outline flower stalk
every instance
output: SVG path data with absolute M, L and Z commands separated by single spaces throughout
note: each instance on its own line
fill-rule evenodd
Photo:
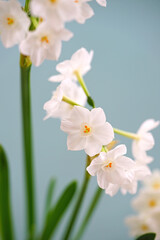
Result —
M 123 136 L 134 140 L 139 140 L 140 138 L 138 134 L 133 133 L 125 131 L 119 129 L 113 128 L 114 132 L 115 133 Z
M 83 182 L 80 193 L 79 194 L 77 201 L 75 205 L 75 207 L 73 211 L 68 225 L 64 235 L 62 239 L 63 240 L 69 240 L 73 229 L 76 222 L 76 220 L 78 216 L 79 212 L 81 208 L 81 206 L 83 202 L 84 197 L 87 189 L 90 178 L 90 176 L 86 170 L 85 169 L 85 173 Z M 86 163 L 86 167 L 89 166 L 90 162 L 91 162 L 91 158 L 87 155 Z
M 28 229 L 27 228 L 28 234 L 28 239 L 31 240 L 34 238 L 35 224 L 35 206 L 34 185 L 34 181 L 33 160 L 32 139 L 31 113 L 30 92 L 30 78 L 31 62 L 29 57 L 22 55 L 20 57 L 20 61 L 21 83 L 21 90 L 22 112 L 22 119 L 23 133 L 24 155 L 25 180 L 26 188 L 26 201 L 27 206 L 26 211 L 27 215 Z
M 63 96 L 62 101 L 63 101 L 73 106 L 76 106 L 74 105 L 79 106 L 84 107 L 80 105 L 68 97 L 67 96 Z

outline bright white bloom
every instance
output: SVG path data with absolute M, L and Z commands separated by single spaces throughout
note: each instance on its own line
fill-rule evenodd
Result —
M 64 23 L 67 21 L 70 21 L 74 19 L 76 15 L 77 11 L 77 8 L 73 0 L 32 0 L 31 3 L 31 11 L 33 15 L 45 19 L 43 20 L 47 20 L 52 26 L 53 27 L 58 30 L 64 27 Z
M 94 176 L 97 175 L 97 180 L 99 187 L 103 189 L 107 189 L 106 192 L 111 195 L 113 195 L 117 192 L 117 188 L 123 186 L 127 185 L 133 182 L 135 177 L 134 169 L 135 165 L 135 162 L 129 158 L 122 155 L 126 154 L 127 150 L 125 145 L 120 145 L 109 151 L 107 153 L 103 152 L 100 153 L 99 156 L 92 160 L 91 164 L 87 167 L 87 171 L 88 171 L 90 175 Z
M 104 7 L 106 7 L 107 3 L 107 1 L 105 0 L 96 0 L 96 2 L 100 5 Z
M 81 48 L 73 54 L 70 60 L 67 60 L 60 63 L 56 66 L 56 70 L 61 74 L 54 76 L 50 77 L 50 79 L 48 80 L 55 82 L 59 82 L 68 78 L 76 80 L 77 79 L 75 73 L 76 71 L 82 76 L 86 74 L 91 68 L 91 63 L 93 56 L 93 51 L 88 52 L 85 48 Z
M 87 2 L 91 1 L 89 0 L 73 0 L 75 4 L 76 8 L 77 6 L 77 11 L 75 17 L 75 19 L 77 22 L 82 24 L 85 23 L 86 20 L 90 18 L 94 15 L 94 11 L 93 10 L 89 5 Z
M 160 209 L 160 193 L 158 194 L 159 193 L 154 193 L 143 190 L 144 191 L 141 191 L 139 195 L 134 199 L 133 198 L 132 205 L 137 211 L 142 212 L 146 212 L 153 211 L 153 209 L 157 209 L 159 207 Z
M 137 237 L 143 234 L 151 232 L 156 232 L 157 228 L 156 230 L 155 224 L 153 218 L 152 219 L 149 215 L 143 214 L 137 216 L 133 216 L 126 218 L 126 223 L 130 228 L 130 232 L 131 236 Z M 160 239 L 155 238 L 158 240 Z
M 27 15 L 22 9 L 20 3 L 16 0 L 11 0 L 9 1 L 0 1 L 0 35 L 3 45 L 7 48 L 14 46 L 15 44 L 19 44 L 25 37 L 30 25 L 30 21 Z
M 70 114 L 72 110 L 73 106 L 63 101 L 62 100 L 63 96 L 66 96 L 76 102 L 80 105 L 84 106 L 86 102 L 86 96 L 83 91 L 81 87 L 77 86 L 77 84 L 70 80 L 66 80 L 61 83 L 53 93 L 52 99 L 45 103 L 44 108 L 46 110 L 47 114 L 45 118 L 46 119 L 50 117 L 60 117 L 61 119 L 69 117 Z
M 156 193 L 160 194 L 160 171 L 158 170 L 157 170 L 153 172 L 151 176 L 145 179 L 143 183 L 144 183 L 144 189 L 149 192 L 154 193 L 152 194 Z
M 67 144 L 69 150 L 80 150 L 84 149 L 86 153 L 90 156 L 93 156 L 97 154 L 101 151 L 103 145 L 106 145 L 112 141 L 114 137 L 114 134 L 112 126 L 107 122 L 106 121 L 106 117 L 103 110 L 100 108 L 95 108 L 90 111 L 87 109 L 82 107 L 76 106 L 74 106 L 74 107 L 69 118 L 67 119 L 62 120 L 61 127 L 62 130 L 68 133 Z
M 157 127 L 160 123 L 159 121 L 155 121 L 154 119 L 149 119 L 142 123 L 142 124 L 139 129 L 137 133 L 138 137 L 139 135 L 139 140 L 134 140 L 132 146 L 132 151 L 134 158 L 143 163 L 150 163 L 153 159 L 152 157 L 148 156 L 147 157 L 146 151 L 147 151 L 153 148 L 154 144 L 154 139 L 152 135 L 149 131 L 152 130 Z
M 45 59 L 52 60 L 56 60 L 59 58 L 61 51 L 62 45 L 61 41 L 68 41 L 73 35 L 71 32 L 66 29 L 63 29 L 59 31 L 56 31 L 50 27 L 47 23 L 43 23 L 38 26 L 38 28 L 34 31 L 29 32 L 27 37 L 20 45 L 20 52 L 23 54 L 31 57 L 31 60 L 35 66 L 39 66 Z
M 137 191 L 137 185 L 138 185 L 137 181 L 141 180 L 141 181 L 145 179 L 152 174 L 151 173 L 151 172 L 149 168 L 148 167 L 148 166 L 142 164 L 137 161 L 135 161 L 135 165 L 133 169 L 132 170 L 134 171 L 135 175 L 134 181 L 132 183 L 126 184 L 122 186 L 121 187 L 121 191 L 124 195 L 125 194 L 128 192 L 131 194 L 135 194 Z

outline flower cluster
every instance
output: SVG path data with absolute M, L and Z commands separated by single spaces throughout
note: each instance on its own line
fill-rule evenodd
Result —
M 83 77 L 91 68 L 91 63 L 93 56 L 93 51 L 88 52 L 85 48 L 82 48 L 73 54 L 70 60 L 66 60 L 58 64 L 56 68 L 59 74 L 49 78 L 50 81 L 55 82 L 60 82 L 60 84 L 54 92 L 52 98 L 43 106 L 47 113 L 45 119 L 52 117 L 57 117 L 61 118 L 61 129 L 68 134 L 67 142 L 67 146 L 69 150 L 75 151 L 83 149 L 91 158 L 93 158 L 90 164 L 87 168 L 88 173 L 93 176 L 97 175 L 97 181 L 100 188 L 105 189 L 105 192 L 111 196 L 115 195 L 120 188 L 123 195 L 127 192 L 134 194 L 137 190 L 137 180 L 143 180 L 146 176 L 150 175 L 150 170 L 146 164 L 152 161 L 153 159 L 147 155 L 146 151 L 150 150 L 154 145 L 154 139 L 152 135 L 149 131 L 153 129 L 159 125 L 159 121 L 155 122 L 152 118 L 144 122 L 136 134 L 134 134 L 123 132 L 123 133 L 133 138 L 132 150 L 135 161 L 125 156 L 127 149 L 125 145 L 119 145 L 108 152 L 107 145 L 113 141 L 114 137 L 114 132 L 119 133 L 118 130 L 114 129 L 106 120 L 105 114 L 102 108 L 93 108 L 91 111 L 84 107 L 90 95 L 83 79 Z M 78 86 L 78 81 L 81 86 Z
M 31 14 L 26 15 L 29 9 L 23 9 L 20 4 L 17 0 L 10 0 L 8 1 L 0 1 L 0 34 L 3 45 L 8 48 L 14 46 L 15 44 L 19 44 L 19 48 L 21 53 L 26 56 L 30 56 L 31 60 L 35 66 L 39 66 L 45 59 L 52 60 L 57 60 L 60 56 L 62 45 L 62 41 L 69 41 L 74 34 L 65 28 L 65 23 L 74 20 L 81 24 L 94 15 L 94 11 L 93 10 L 88 3 L 89 0 L 31 0 L 30 9 L 31 7 Z M 96 0 L 99 5 L 106 7 L 106 0 Z
M 145 179 L 143 183 L 143 187 L 139 193 L 139 195 L 132 201 L 132 205 L 135 210 L 138 211 L 138 215 L 134 216 L 131 216 L 126 219 L 126 223 L 130 228 L 130 232 L 132 236 L 136 237 L 142 234 L 144 234 L 150 232 L 155 232 L 156 234 L 156 240 L 160 240 L 160 227 L 159 229 L 160 223 L 160 171 L 156 170 L 158 171 L 154 171 L 152 175 L 146 179 Z

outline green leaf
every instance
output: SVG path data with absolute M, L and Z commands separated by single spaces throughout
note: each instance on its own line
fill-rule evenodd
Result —
M 154 233 L 149 233 L 145 234 L 137 238 L 136 240 L 154 240 L 156 236 L 156 234 Z
M 47 193 L 45 205 L 45 217 L 47 217 L 47 215 L 51 207 L 53 195 L 55 187 L 56 181 L 55 179 L 51 179 L 47 190 Z
M 77 182 L 74 181 L 69 184 L 61 195 L 54 207 L 49 211 L 47 217 L 46 222 L 44 228 L 44 229 L 40 238 L 40 240 L 46 240 L 50 239 L 53 235 L 57 226 L 70 203 L 75 193 L 77 186 Z
M 12 223 L 11 211 L 10 202 L 10 197 L 9 180 L 8 165 L 6 155 L 2 146 L 0 144 L 0 224 L 2 240 L 12 240 L 14 239 Z

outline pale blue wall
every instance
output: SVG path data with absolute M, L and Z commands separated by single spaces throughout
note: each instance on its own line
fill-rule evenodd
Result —
M 60 60 L 67 59 L 78 49 L 83 46 L 89 50 L 94 49 L 94 57 L 92 65 L 92 69 L 85 77 L 88 87 L 96 102 L 96 105 L 102 107 L 106 113 L 108 119 L 113 126 L 132 131 L 136 131 L 141 123 L 148 118 L 160 119 L 160 109 L 159 105 L 160 101 L 160 24 L 160 0 L 109 0 L 107 9 L 100 7 L 96 4 L 92 3 L 95 11 L 95 16 L 84 25 L 79 25 L 76 23 L 68 24 L 68 28 L 74 32 L 75 36 L 71 41 L 63 44 L 63 49 Z M 43 121 L 45 114 L 43 110 L 43 104 L 51 98 L 51 93 L 54 89 L 55 85 L 47 81 L 48 77 L 56 73 L 55 68 L 56 62 L 46 61 L 38 68 L 33 67 L 32 72 L 32 103 L 34 134 L 36 180 L 37 190 L 37 199 L 38 221 L 40 227 L 43 210 L 44 197 L 49 179 L 53 176 L 58 178 L 57 183 L 57 196 L 66 184 L 73 179 L 82 180 L 85 162 L 85 154 L 82 152 L 71 152 L 67 151 L 66 142 L 66 135 L 59 130 L 60 121 L 56 119 L 51 119 Z M 1 114 L 0 121 L 0 141 L 4 146 L 8 153 L 10 166 L 12 187 L 12 196 L 17 238 L 19 240 L 23 240 L 25 231 L 24 218 L 24 196 L 23 171 L 21 127 L 20 100 L 19 69 L 18 64 L 19 58 L 18 47 L 5 50 L 0 42 L 0 110 Z M 132 213 L 130 202 L 133 196 L 129 195 L 125 196 L 119 194 L 112 198 L 104 194 L 83 239 L 102 240 L 129 240 L 128 231 L 124 224 L 124 219 L 127 215 Z M 160 128 L 153 132 L 156 139 L 156 146 L 150 153 L 156 158 L 151 168 L 160 167 Z M 87 197 L 85 207 L 91 201 L 93 192 L 97 185 L 96 178 L 92 178 L 91 185 Z M 130 146 L 132 141 L 119 137 L 117 138 L 128 145 L 128 155 L 131 156 Z M 60 234 L 64 230 L 60 227 L 56 240 L 60 240 Z M 82 212 L 86 212 L 84 207 Z

